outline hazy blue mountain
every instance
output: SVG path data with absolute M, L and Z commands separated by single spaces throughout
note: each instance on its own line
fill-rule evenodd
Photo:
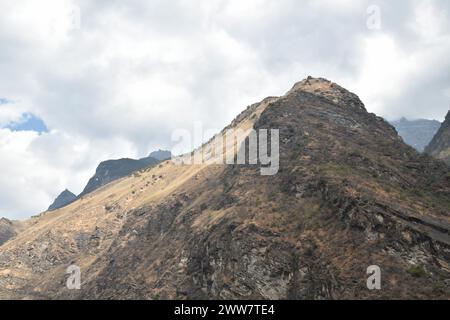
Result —
M 413 120 L 407 120 L 406 118 L 402 118 L 396 121 L 390 122 L 396 129 L 400 136 L 403 138 L 404 142 L 413 147 L 420 152 L 423 152 L 425 148 L 430 142 L 439 129 L 441 125 L 440 121 L 423 119 Z

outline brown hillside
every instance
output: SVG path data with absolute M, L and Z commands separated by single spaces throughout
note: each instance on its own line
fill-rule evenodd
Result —
M 284 97 L 267 99 L 250 107 L 232 123 L 232 128 L 280 129 L 280 170 L 276 176 L 262 176 L 257 165 L 176 165 L 170 161 L 107 185 L 62 209 L 42 215 L 28 222 L 28 228 L 0 248 L 0 298 L 9 298 L 188 299 L 257 299 L 450 298 L 450 175 L 446 166 L 404 144 L 393 127 L 376 115 L 368 113 L 357 96 L 327 80 L 309 78 L 297 84 Z M 82 289 L 73 291 L 65 288 L 65 270 L 73 262 L 82 268 Z M 369 291 L 366 286 L 366 268 L 376 264 L 382 269 L 382 290 Z

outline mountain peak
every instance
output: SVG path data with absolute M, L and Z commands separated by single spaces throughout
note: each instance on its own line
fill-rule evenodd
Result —
M 77 199 L 77 196 L 67 189 L 64 190 L 64 191 L 60 193 L 53 203 L 49 206 L 48 211 L 53 211 L 68 205 L 69 204 L 73 202 Z
M 125 158 L 114 160 L 109 160 L 101 162 L 98 166 L 95 173 L 88 182 L 81 194 L 78 196 L 81 197 L 92 192 L 101 187 L 109 183 L 124 177 L 134 172 L 150 166 L 158 164 L 161 161 L 153 157 L 149 156 L 138 160 L 129 158 Z
M 322 78 L 315 78 L 311 76 L 308 76 L 308 77 L 294 84 L 294 85 L 290 91 L 290 92 L 299 90 L 306 91 L 313 91 L 323 89 L 329 89 L 331 86 L 332 82 L 326 79 Z
M 300 92 L 307 92 L 325 98 L 331 102 L 331 103 L 340 105 L 361 110 L 366 110 L 362 102 L 357 95 L 347 90 L 335 83 L 331 81 L 324 78 L 315 78 L 309 75 L 307 78 L 301 81 L 296 83 L 293 87 L 286 95 L 296 94 Z

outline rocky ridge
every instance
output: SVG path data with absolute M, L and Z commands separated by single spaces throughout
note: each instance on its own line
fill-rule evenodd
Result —
M 161 161 L 150 156 L 138 160 L 127 158 L 120 159 L 116 160 L 109 160 L 101 162 L 97 168 L 94 176 L 90 179 L 85 187 L 79 197 L 81 197 L 115 180 L 125 177 L 130 174 L 138 170 L 157 164 Z

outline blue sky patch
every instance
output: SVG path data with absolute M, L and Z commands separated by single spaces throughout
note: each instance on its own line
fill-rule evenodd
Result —
M 13 131 L 35 131 L 39 133 L 48 132 L 48 129 L 46 125 L 43 120 L 31 113 L 23 113 L 22 116 L 21 120 L 9 124 L 4 128 L 7 128 Z

